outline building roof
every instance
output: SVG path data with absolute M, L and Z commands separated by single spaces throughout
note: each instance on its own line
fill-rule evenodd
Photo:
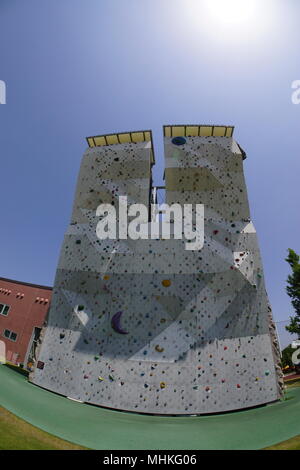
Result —
M 52 291 L 53 288 L 49 286 L 40 285 L 31 283 L 14 280 L 6 278 L 4 278 L 0 277 L 0 281 L 10 282 L 11 283 L 27 286 L 35 288 L 50 290 Z

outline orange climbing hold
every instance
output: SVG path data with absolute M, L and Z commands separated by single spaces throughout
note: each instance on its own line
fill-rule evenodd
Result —
M 169 280 L 164 280 L 163 279 L 162 284 L 164 287 L 169 287 L 171 285 L 171 281 Z

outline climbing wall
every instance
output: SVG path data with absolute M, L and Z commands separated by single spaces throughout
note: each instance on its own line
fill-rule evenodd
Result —
M 250 218 L 243 168 L 244 153 L 230 135 L 214 136 L 188 135 L 186 129 L 174 138 L 171 126 L 165 129 L 165 174 L 167 203 L 200 203 L 205 205 L 204 220 L 205 236 L 203 248 L 199 251 L 185 250 L 186 240 L 99 240 L 96 235 L 96 207 L 105 201 L 118 206 L 117 195 L 127 195 L 129 203 L 149 203 L 153 159 L 151 134 L 146 140 L 128 142 L 91 139 L 81 165 L 71 222 L 65 235 L 57 271 L 48 323 L 36 366 L 31 380 L 37 385 L 78 400 L 117 409 L 160 414 L 204 414 L 250 407 L 277 400 L 282 393 L 277 339 L 263 279 L 263 272 L 255 230 Z

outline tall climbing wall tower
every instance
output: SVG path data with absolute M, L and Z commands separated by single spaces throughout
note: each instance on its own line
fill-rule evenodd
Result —
M 254 227 L 251 221 L 243 172 L 244 152 L 232 138 L 233 128 L 220 126 L 164 126 L 166 203 L 204 204 L 204 247 L 198 251 L 186 251 L 186 240 L 165 240 L 161 238 L 142 240 L 99 240 L 96 235 L 97 216 L 96 209 L 100 203 L 112 203 L 118 209 L 118 196 L 128 196 L 128 204 L 141 203 L 149 205 L 151 190 L 151 167 L 154 162 L 151 131 L 88 138 L 89 148 L 84 155 L 80 171 L 71 221 L 64 240 L 57 271 L 49 318 L 37 365 L 31 378 L 35 384 L 75 399 L 116 409 L 159 414 L 180 414 L 211 413 L 251 407 L 280 399 L 282 391 L 278 344 L 264 283 L 262 266 Z

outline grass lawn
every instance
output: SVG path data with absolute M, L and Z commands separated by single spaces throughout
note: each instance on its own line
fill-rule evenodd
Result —
M 289 388 L 296 387 L 300 387 L 300 379 L 295 379 L 297 380 L 291 380 L 290 382 L 286 382 L 287 387 Z
M 264 450 L 300 450 L 300 435 L 283 442 L 267 448 Z
M 84 448 L 60 439 L 37 428 L 29 424 L 0 406 L 0 449 L 3 450 L 83 450 Z

